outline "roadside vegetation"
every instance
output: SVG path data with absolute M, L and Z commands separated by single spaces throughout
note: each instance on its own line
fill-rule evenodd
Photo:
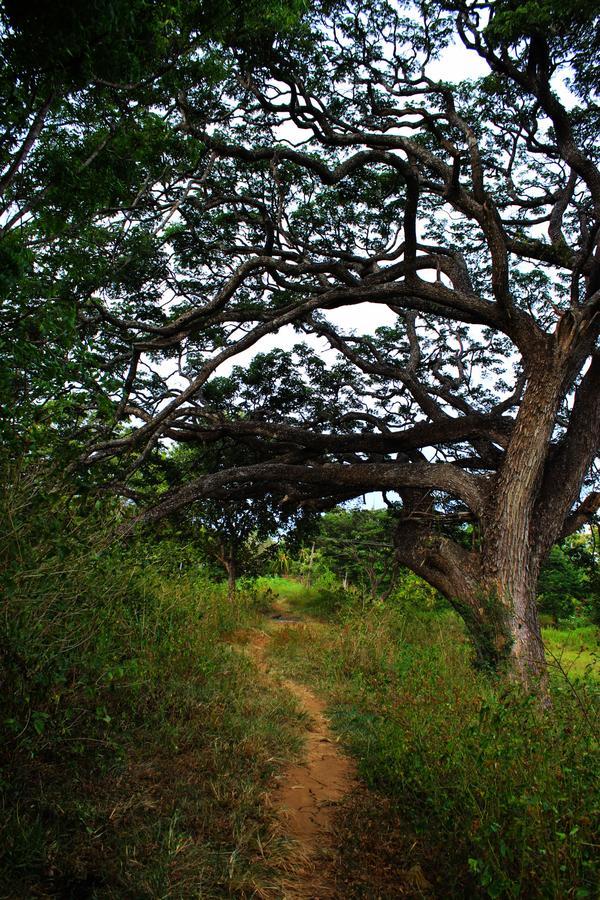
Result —
M 172 528 L 119 543 L 113 533 L 125 511 L 112 503 L 67 496 L 38 471 L 7 470 L 1 500 L 4 528 L 1 538 L 3 605 L 0 647 L 2 741 L 0 787 L 3 816 L 0 891 L 1 897 L 281 897 L 290 849 L 266 799 L 276 777 L 301 750 L 304 719 L 289 691 L 261 678 L 251 660 L 231 646 L 233 638 L 268 626 L 266 615 L 274 603 L 301 621 L 274 630 L 270 646 L 274 670 L 311 685 L 327 701 L 339 739 L 357 759 L 365 790 L 350 798 L 338 817 L 339 881 L 348 897 L 395 896 L 594 897 L 597 889 L 598 745 L 598 632 L 588 616 L 594 604 L 580 604 L 560 626 L 545 628 L 553 705 L 549 711 L 500 678 L 473 668 L 472 649 L 460 619 L 430 587 L 406 571 L 395 573 L 392 589 L 384 576 L 386 554 L 383 515 L 365 513 L 363 541 L 371 542 L 369 579 L 360 564 L 352 568 L 347 537 L 336 543 L 327 517 L 298 550 L 274 541 L 262 547 L 263 575 L 239 581 L 235 593 L 216 571 L 202 540 L 195 544 Z M 357 526 L 356 512 L 338 510 L 332 521 Z M 372 596 L 379 578 L 386 600 Z
M 307 681 L 328 697 L 334 728 L 359 761 L 359 773 L 373 792 L 349 808 L 340 824 L 351 884 L 364 884 L 362 897 L 377 884 L 387 897 L 400 868 L 420 865 L 436 897 L 593 897 L 597 896 L 597 826 L 600 797 L 598 789 L 598 693 L 597 638 L 592 627 L 575 631 L 576 672 L 558 638 L 553 651 L 573 678 L 569 681 L 558 667 L 552 669 L 552 709 L 541 714 L 536 701 L 472 668 L 470 649 L 458 617 L 447 608 L 417 606 L 410 588 L 386 604 L 364 605 L 350 595 L 328 608 L 329 590 L 296 603 L 293 590 L 286 593 L 294 607 L 309 609 L 320 619 L 301 628 L 288 628 L 275 635 L 271 644 L 274 663 L 294 678 Z M 382 853 L 373 853 L 373 846 L 387 847 L 394 846 L 395 867 L 382 884 Z
M 250 661 L 227 643 L 233 631 L 256 624 L 261 602 L 254 591 L 241 591 L 234 601 L 228 600 L 226 586 L 208 581 L 183 547 L 167 542 L 134 543 L 126 549 L 110 540 L 116 512 L 41 490 L 35 480 L 12 472 L 3 483 L 0 547 L 3 574 L 0 634 L 1 810 L 0 897 L 13 897 L 167 897 L 278 896 L 282 845 L 264 798 L 271 776 L 299 749 L 300 715 L 290 694 L 261 683 Z

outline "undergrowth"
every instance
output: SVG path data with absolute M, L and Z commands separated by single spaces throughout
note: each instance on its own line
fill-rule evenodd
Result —
M 295 677 L 311 681 L 328 696 L 334 725 L 359 761 L 361 777 L 385 802 L 385 820 L 379 823 L 382 839 L 389 845 L 389 822 L 397 816 L 399 842 L 411 835 L 412 860 L 422 863 L 436 896 L 596 898 L 598 887 L 596 826 L 600 804 L 598 781 L 597 698 L 592 681 L 573 686 L 558 678 L 553 687 L 553 708 L 544 714 L 534 700 L 473 670 L 462 626 L 450 611 L 417 612 L 406 597 L 393 603 L 365 608 L 346 606 L 336 619 L 283 630 L 273 636 L 272 649 L 277 665 Z M 380 803 L 374 795 L 364 830 L 376 835 Z
M 189 898 L 279 896 L 277 866 L 283 851 L 263 799 L 270 776 L 298 746 L 299 714 L 288 693 L 261 683 L 251 663 L 226 642 L 228 634 L 255 621 L 257 597 L 246 591 L 233 603 L 191 567 L 180 569 L 176 547 L 139 541 L 126 548 L 111 542 L 111 510 L 91 508 L 80 500 L 66 500 L 58 491 L 34 487 L 35 479 L 19 474 L 6 482 L 1 500 L 4 526 L 0 541 L 2 569 L 2 615 L 0 619 L 1 828 L 0 897 Z

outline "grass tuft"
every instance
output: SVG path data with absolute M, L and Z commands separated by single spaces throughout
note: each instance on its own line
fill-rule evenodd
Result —
M 272 776 L 299 747 L 303 719 L 289 693 L 261 680 L 252 662 L 228 643 L 233 632 L 257 622 L 257 593 L 241 593 L 233 604 L 197 570 L 180 573 L 169 548 L 139 542 L 128 549 L 110 543 L 106 511 L 85 515 L 59 495 L 42 497 L 25 484 L 14 486 L 2 497 L 5 527 L 1 540 L 3 614 L 0 620 L 0 722 L 3 730 L 0 754 L 0 801 L 2 805 L 0 876 L 0 897 L 145 898 L 280 897 L 284 846 L 265 798 Z

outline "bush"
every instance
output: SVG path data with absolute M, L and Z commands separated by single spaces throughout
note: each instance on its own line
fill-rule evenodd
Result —
M 171 546 L 138 541 L 127 548 L 111 540 L 118 511 L 65 497 L 58 488 L 41 488 L 39 476 L 10 473 L 0 500 L 5 527 L 0 538 L 0 561 L 3 567 L 0 630 L 1 725 L 0 776 L 1 827 L 0 896 L 151 897 L 214 896 L 229 892 L 254 893 L 263 878 L 274 880 L 256 848 L 272 839 L 263 799 L 266 783 L 280 759 L 295 747 L 298 716 L 290 696 L 261 686 L 249 661 L 223 641 L 229 632 L 252 622 L 257 598 L 240 594 L 235 604 L 226 599 L 224 590 L 206 582 L 192 562 L 182 570 Z

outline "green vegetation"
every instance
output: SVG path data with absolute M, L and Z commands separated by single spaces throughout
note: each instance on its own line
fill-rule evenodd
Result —
M 319 534 L 321 557 L 344 584 L 351 578 L 375 598 L 392 592 L 401 565 L 411 569 L 447 598 L 465 621 L 484 666 L 509 671 L 532 691 L 546 670 L 534 583 L 553 545 L 592 522 L 600 506 L 596 465 L 600 440 L 599 261 L 594 243 L 600 208 L 597 95 L 598 5 L 590 0 L 460 3 L 437 0 L 130 0 L 31 2 L 0 0 L 0 347 L 0 456 L 43 460 L 71 473 L 71 491 L 118 495 L 152 528 L 161 517 L 201 533 L 216 563 L 228 571 L 231 592 L 265 534 L 327 511 L 332 518 Z M 545 613 L 560 622 L 584 597 L 578 580 L 562 591 L 572 559 L 561 546 L 543 591 Z M 336 506 L 378 491 L 396 515 L 338 517 Z M 479 74 L 445 62 L 461 46 Z
M 323 860 L 343 898 L 434 896 L 584 900 L 598 896 L 599 737 L 600 517 L 600 174 L 598 99 L 599 9 L 591 0 L 445 2 L 439 0 L 0 0 L 0 658 L 0 899 L 283 898 L 299 868 L 271 795 L 291 760 L 299 762 L 310 709 L 319 713 L 324 701 L 282 675 L 308 682 L 327 700 L 341 742 L 358 760 L 362 782 L 339 808 L 336 857 Z M 478 65 L 479 77 L 450 81 L 459 46 Z M 308 742 L 317 757 L 330 736 L 325 727 Z M 381 496 L 381 510 L 364 509 L 369 493 Z
M 283 629 L 272 638 L 273 660 L 287 673 L 316 685 L 329 699 L 334 725 L 360 763 L 360 774 L 375 793 L 353 826 L 360 827 L 361 816 L 386 844 L 390 842 L 389 823 L 397 821 L 394 838 L 422 867 L 437 897 L 595 897 L 598 886 L 596 818 L 600 809 L 598 785 L 598 697 L 591 685 L 578 681 L 576 701 L 562 676 L 553 681 L 553 707 L 543 715 L 531 699 L 472 670 L 470 652 L 460 620 L 450 610 L 419 610 L 408 595 L 394 602 L 367 607 L 346 604 L 338 615 L 304 629 Z M 357 874 L 362 864 L 359 851 L 353 863 Z M 584 636 L 591 641 L 594 635 L 589 628 Z
M 339 816 L 340 866 L 348 897 L 369 897 L 368 885 L 379 884 L 386 848 L 394 847 L 383 897 L 410 864 L 435 896 L 534 897 L 593 897 L 596 883 L 594 822 L 600 807 L 595 775 L 598 762 L 597 630 L 592 624 L 546 629 L 554 706 L 544 712 L 533 698 L 473 668 L 464 625 L 443 599 L 415 576 L 403 571 L 387 601 L 374 600 L 358 569 L 345 590 L 312 543 L 293 554 L 281 544 L 270 556 L 270 568 L 287 567 L 292 576 L 267 575 L 240 583 L 234 598 L 223 584 L 210 579 L 201 546 L 173 531 L 116 543 L 113 531 L 125 512 L 111 501 L 95 502 L 68 495 L 38 469 L 6 470 L 0 511 L 7 525 L 0 540 L 3 598 L 0 643 L 3 739 L 0 782 L 3 815 L 0 896 L 174 897 L 281 896 L 289 852 L 265 799 L 273 778 L 299 751 L 304 720 L 288 691 L 262 679 L 247 656 L 231 647 L 231 638 L 265 626 L 264 614 L 275 600 L 306 621 L 300 629 L 278 625 L 270 645 L 277 670 L 314 685 L 328 699 L 334 727 L 357 760 L 366 791 L 350 798 Z
M 543 637 L 550 668 L 574 680 L 585 676 L 600 681 L 600 634 L 597 626 L 589 625 L 570 628 L 543 628 Z
M 397 582 L 400 566 L 392 553 L 395 518 L 387 509 L 369 510 L 362 508 L 338 508 L 324 514 L 320 520 L 314 543 L 320 555 L 319 562 L 334 574 L 346 587 L 351 584 L 359 591 L 371 599 L 384 599 L 391 594 Z
M 4 484 L 1 515 L 6 525 L 0 541 L 3 570 L 0 657 L 2 743 L 0 785 L 2 809 L 0 897 L 42 896 L 124 898 L 247 896 L 277 884 L 277 866 L 282 850 L 263 799 L 270 777 L 298 747 L 299 715 L 290 694 L 262 685 L 252 664 L 226 642 L 232 631 L 255 623 L 261 601 L 256 593 L 240 593 L 235 603 L 228 602 L 224 588 L 206 581 L 195 565 L 180 570 L 176 545 L 137 543 L 126 550 L 110 541 L 111 515 L 35 487 L 32 480 L 11 472 Z
M 538 582 L 538 599 L 541 612 L 550 616 L 556 626 L 562 620 L 582 616 L 600 624 L 600 569 L 598 565 L 598 527 L 593 525 L 587 533 L 578 533 L 552 548 L 545 563 L 542 568 Z

